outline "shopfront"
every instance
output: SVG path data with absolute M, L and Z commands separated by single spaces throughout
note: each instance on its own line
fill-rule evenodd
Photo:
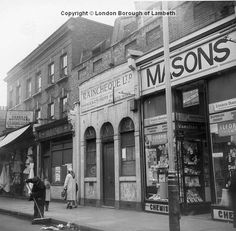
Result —
M 230 210 L 229 205 L 222 201 L 230 179 L 231 174 L 235 167 L 235 111 L 236 107 L 235 98 L 235 77 L 236 56 L 235 52 L 236 44 L 223 38 L 225 34 L 234 40 L 236 37 L 235 32 L 225 30 L 222 34 L 218 33 L 210 36 L 206 40 L 197 41 L 193 44 L 181 48 L 181 52 L 171 52 L 171 70 L 172 82 L 174 138 L 175 166 L 178 174 L 179 196 L 182 213 L 200 213 L 209 211 L 214 208 L 214 204 L 225 206 L 217 209 L 224 215 L 224 210 Z M 145 180 L 145 210 L 159 213 L 168 214 L 168 191 L 167 187 L 168 165 L 166 101 L 164 89 L 165 85 L 164 65 L 163 58 L 140 65 L 143 125 L 143 139 L 145 166 L 144 170 Z
M 26 125 L 7 134 L 1 137 L 0 144 L 0 195 L 17 196 L 28 196 L 28 191 L 25 185 L 24 180 L 35 175 L 37 155 L 35 142 L 34 141 L 33 128 L 32 130 L 33 125 Z
M 80 85 L 80 150 L 80 160 L 81 178 L 80 182 L 81 198 L 81 204 L 97 206 L 107 206 L 117 208 L 125 208 L 141 210 L 141 180 L 140 169 L 139 114 L 133 106 L 134 98 L 134 86 L 135 76 L 125 63 L 100 74 L 87 81 Z
M 38 174 L 43 178 L 47 178 L 51 184 L 51 195 L 53 199 L 62 199 L 61 196 L 66 175 L 68 166 L 72 167 L 73 159 L 72 155 L 73 151 L 72 134 L 71 124 L 68 123 L 67 118 L 66 118 L 43 125 L 37 126 L 36 129 L 36 141 L 38 145 L 39 151 L 39 165 L 38 163 L 39 170 Z

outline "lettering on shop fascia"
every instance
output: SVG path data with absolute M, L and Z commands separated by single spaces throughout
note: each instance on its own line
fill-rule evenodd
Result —
M 217 209 L 213 209 L 213 219 L 228 221 L 233 221 L 234 214 L 233 211 L 229 210 Z
M 220 38 L 218 39 L 194 48 L 186 52 L 180 54 L 171 58 L 171 79 L 173 83 L 177 84 L 182 79 L 188 77 L 194 78 L 201 77 L 207 72 L 212 73 L 224 69 L 226 64 L 231 65 L 236 61 L 236 55 L 233 51 L 235 44 L 229 42 L 224 38 Z M 161 61 L 145 69 L 141 70 L 142 84 L 142 88 L 143 94 L 148 90 L 153 89 L 154 92 L 156 87 L 164 88 L 165 79 L 165 75 L 164 60 L 159 60 Z M 236 33 L 234 32 L 230 37 L 235 37 Z
M 159 213 L 168 214 L 169 212 L 169 208 L 168 204 L 162 204 L 150 203 L 146 203 L 145 206 L 145 211 L 149 211 Z
M 132 72 L 127 72 L 115 77 L 111 80 L 107 80 L 101 83 L 100 82 L 96 84 L 96 83 L 89 85 L 88 84 L 81 88 L 80 98 L 81 112 L 84 112 L 107 104 L 116 102 L 119 100 L 130 97 L 134 96 L 134 77 Z
M 49 129 L 45 131 L 41 131 L 38 133 L 38 137 L 39 139 L 42 138 L 50 137 L 61 134 L 71 131 L 71 125 L 67 125 L 69 124 L 58 127 L 54 127 Z

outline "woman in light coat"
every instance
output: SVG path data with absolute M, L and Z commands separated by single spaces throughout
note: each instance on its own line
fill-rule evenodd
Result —
M 77 200 L 76 199 L 76 183 L 75 176 L 71 168 L 68 168 L 68 173 L 65 179 L 64 188 L 65 189 L 67 190 L 67 210 L 68 208 L 72 209 L 73 201 Z

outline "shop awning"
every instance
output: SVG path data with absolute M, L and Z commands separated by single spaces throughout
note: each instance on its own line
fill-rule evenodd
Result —
M 24 133 L 26 132 L 26 131 L 30 126 L 29 124 L 28 126 L 21 128 L 8 134 L 2 139 L 0 139 L 0 148 L 1 148 L 9 144 L 14 141 Z

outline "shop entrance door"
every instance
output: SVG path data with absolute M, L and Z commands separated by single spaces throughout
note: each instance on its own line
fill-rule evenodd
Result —
M 115 187 L 114 168 L 114 143 L 112 142 L 108 142 L 110 143 L 104 143 L 103 146 L 103 202 L 105 206 L 114 206 L 115 198 Z
M 199 81 L 194 83 L 179 87 L 175 89 L 175 121 L 177 152 L 178 171 L 179 175 L 180 195 L 182 206 L 186 213 L 190 212 L 202 212 L 207 211 L 210 204 L 205 203 L 211 201 L 210 182 L 209 153 L 207 137 L 207 121 L 206 116 L 207 106 L 205 98 L 205 86 L 203 81 Z

